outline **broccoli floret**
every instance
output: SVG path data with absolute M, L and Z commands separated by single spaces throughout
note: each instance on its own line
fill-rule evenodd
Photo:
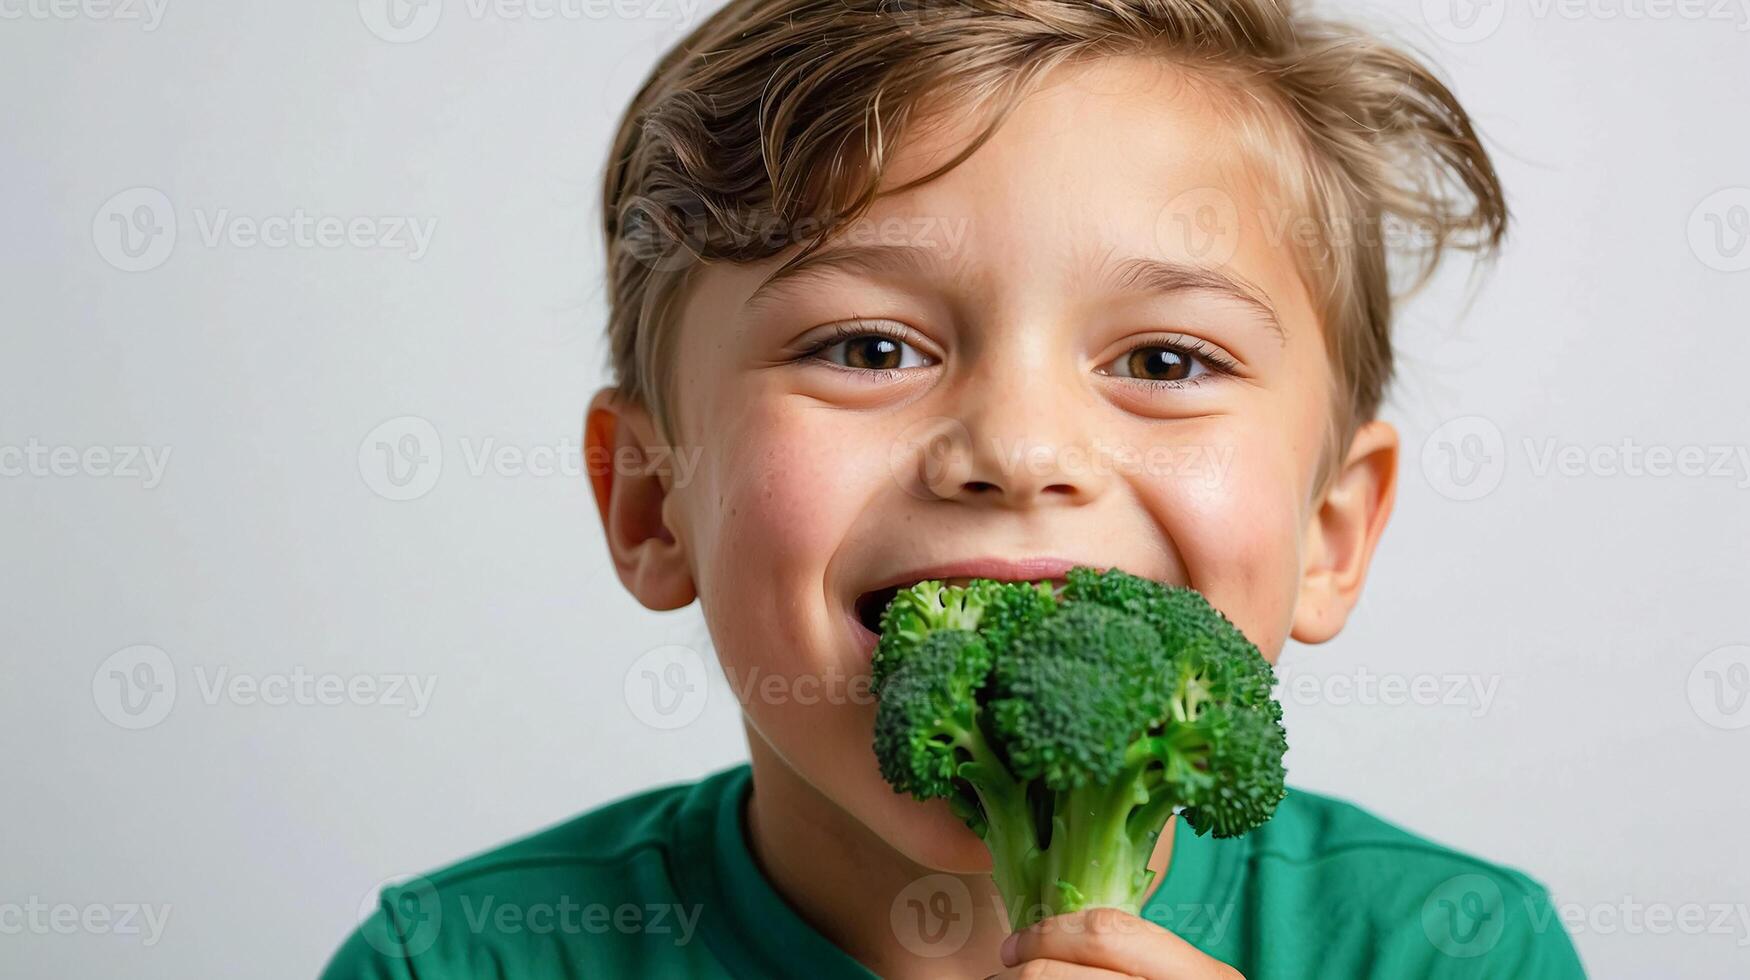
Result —
M 1197 835 L 1238 836 L 1267 821 L 1284 795 L 1282 757 L 1286 744 L 1271 666 L 1235 626 L 1194 590 L 1168 586 L 1113 569 L 1074 568 L 1060 594 L 1047 583 L 970 582 L 964 589 L 927 581 L 895 595 L 884 614 L 876 658 L 878 705 L 875 746 L 882 773 L 895 789 L 921 799 L 944 798 L 992 850 L 994 875 L 1015 929 L 1055 914 L 1103 904 L 1136 910 L 1154 877 L 1146 865 L 1166 821 L 1179 811 Z
M 1111 780 L 1123 766 L 1127 745 L 1161 712 L 1163 688 L 1159 680 L 1169 661 L 1160 636 L 1141 619 L 1085 602 L 1068 604 L 1036 628 L 1021 632 L 992 670 L 993 689 L 985 707 L 1014 773 L 1024 779 L 1042 779 L 1051 790 L 1066 790 Z
M 955 627 L 927 633 L 885 684 L 876 723 L 875 746 L 883 777 L 899 792 L 907 792 L 920 799 L 946 798 L 956 814 L 986 841 L 995 858 L 993 874 L 1003 894 L 1028 894 L 1037 890 L 1038 849 L 1026 811 L 1025 785 L 1013 778 L 984 735 L 979 719 L 978 691 L 987 682 L 992 659 L 987 645 L 977 633 Z
M 888 709 L 879 713 L 876 730 L 877 753 L 883 777 L 898 791 L 913 793 L 924 798 L 953 796 L 959 765 L 974 754 L 983 738 L 978 729 L 976 693 L 985 683 L 992 663 L 988 649 L 977 633 L 954 627 L 927 634 L 909 656 L 906 669 L 890 677 L 884 702 Z
M 1050 583 L 1022 586 L 985 579 L 974 579 L 965 586 L 948 586 L 937 580 L 925 580 L 897 593 L 883 610 L 879 623 L 879 637 L 873 662 L 873 686 L 877 693 L 893 670 L 913 653 L 932 632 L 949 629 L 977 630 L 992 651 L 1001 651 L 1015 631 L 1053 609 L 1056 603 Z
M 1055 592 L 1049 581 L 1030 584 L 1012 584 L 978 579 L 986 590 L 985 605 L 977 630 L 986 640 L 994 654 L 1006 652 L 1016 635 L 1054 612 L 1059 604 Z

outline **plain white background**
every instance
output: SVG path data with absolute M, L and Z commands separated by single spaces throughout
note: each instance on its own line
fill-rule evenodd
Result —
M 442 0 L 392 21 L 375 1 L 296 4 L 0 0 L 0 469 L 1 694 L 0 975 L 35 976 L 313 976 L 384 878 L 427 870 L 643 787 L 696 777 L 744 757 L 731 691 L 716 673 L 679 715 L 651 715 L 645 673 L 672 643 L 710 655 L 698 607 L 657 615 L 638 607 L 610 571 L 587 481 L 574 473 L 582 407 L 604 375 L 598 176 L 617 115 L 657 56 L 702 14 L 677 0 L 501 6 Z M 1471 3 L 1400 1 L 1345 8 L 1431 53 L 1475 115 L 1502 171 L 1518 219 L 1504 261 L 1464 310 L 1461 266 L 1402 314 L 1400 380 L 1387 411 L 1406 438 L 1400 501 L 1358 615 L 1336 643 L 1287 651 L 1282 666 L 1294 783 L 1349 798 L 1440 841 L 1525 869 L 1550 887 L 1594 976 L 1732 977 L 1750 971 L 1750 790 L 1750 396 L 1742 380 L 1750 357 L 1750 8 L 1740 3 Z M 342 241 L 276 237 L 323 218 L 338 220 Z M 148 934 L 143 905 L 169 917 Z

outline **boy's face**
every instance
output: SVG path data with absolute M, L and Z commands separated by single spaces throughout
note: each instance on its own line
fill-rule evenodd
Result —
M 1354 600 L 1394 490 L 1396 435 L 1378 422 L 1363 427 L 1328 488 L 1314 486 L 1334 405 L 1325 337 L 1293 260 L 1294 231 L 1277 205 L 1243 179 L 1237 142 L 1207 97 L 1152 60 L 1110 59 L 1064 70 L 1020 105 L 989 143 L 941 179 L 878 202 L 865 221 L 824 248 L 863 247 L 868 261 L 835 263 L 759 288 L 796 248 L 756 265 L 713 264 L 696 275 L 673 352 L 682 448 L 703 453 L 686 483 L 629 492 L 603 510 L 623 580 L 650 607 L 671 608 L 700 597 L 718 656 L 743 697 L 750 727 L 807 782 L 913 858 L 934 868 L 976 870 L 985 864 L 982 846 L 936 801 L 932 820 L 881 781 L 870 746 L 875 707 L 863 685 L 875 636 L 858 621 L 860 596 L 970 559 L 1056 559 L 989 578 L 1058 577 L 1061 563 L 1112 567 L 1201 590 L 1274 661 L 1289 635 L 1314 643 L 1334 635 Z M 932 171 L 963 145 L 978 121 L 966 118 L 902 146 L 886 187 Z M 647 416 L 620 422 L 649 437 Z

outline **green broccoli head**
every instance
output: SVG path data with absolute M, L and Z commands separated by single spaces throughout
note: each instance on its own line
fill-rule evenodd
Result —
M 976 632 L 950 627 L 925 634 L 908 656 L 904 668 L 891 675 L 884 689 L 876 723 L 875 744 L 882 775 L 897 790 L 923 799 L 954 796 L 958 792 L 959 766 L 970 759 L 969 740 L 973 737 L 978 715 L 976 693 L 986 682 L 992 662 L 988 648 Z
M 1161 637 L 1141 619 L 1097 604 L 1068 602 L 1054 614 L 1020 631 L 992 670 L 993 687 L 987 708 L 993 731 L 1016 777 L 1042 780 L 1051 790 L 1064 790 L 1113 780 L 1124 767 L 1131 742 L 1153 725 L 1164 709 L 1166 691 L 1160 682 L 1171 660 Z
M 1237 628 L 1200 593 L 1193 589 L 1172 586 L 1115 569 L 1098 570 L 1083 566 L 1068 571 L 1062 599 L 1067 602 L 1091 602 L 1142 618 L 1165 637 L 1170 637 L 1176 652 L 1195 646 L 1211 644 L 1237 654 L 1243 652 L 1253 656 L 1268 670 L 1268 664 Z
M 1285 794 L 1282 759 L 1287 743 L 1276 712 L 1249 709 L 1226 703 L 1207 707 L 1195 728 L 1202 743 L 1188 754 L 1198 755 L 1201 778 L 1191 785 L 1178 784 L 1171 788 L 1188 804 L 1182 814 L 1196 834 L 1212 833 L 1216 838 L 1240 836 L 1267 821 Z
M 1152 848 L 1167 820 L 1180 811 L 1194 832 L 1224 837 L 1245 833 L 1267 820 L 1284 795 L 1282 758 L 1286 747 L 1270 664 L 1231 622 L 1194 590 L 1169 586 L 1121 571 L 1082 566 L 1069 570 L 1061 593 L 1048 584 L 975 580 L 963 588 L 927 581 L 897 594 L 884 612 L 875 663 L 878 697 L 875 746 L 882 773 L 896 789 L 922 798 L 945 797 L 993 851 L 993 872 L 1017 928 L 1046 915 L 1093 905 L 1135 906 L 1149 886 Z
M 923 580 L 897 593 L 883 610 L 879 624 L 879 638 L 873 659 L 873 687 L 878 693 L 889 677 L 932 632 L 950 629 L 977 631 L 991 651 L 1001 651 L 1015 631 L 1055 609 L 1056 599 L 1049 582 L 1018 584 L 975 578 L 964 586 L 946 586 L 939 580 Z

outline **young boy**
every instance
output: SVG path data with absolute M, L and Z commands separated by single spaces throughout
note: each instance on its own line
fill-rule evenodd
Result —
M 649 609 L 699 602 L 724 668 L 826 696 L 772 696 L 768 681 L 750 687 L 743 706 L 751 764 L 614 803 L 393 889 L 327 966 L 329 979 L 495 977 L 1571 977 L 1582 970 L 1541 886 L 1519 873 L 1450 851 L 1335 800 L 1293 790 L 1259 831 L 1219 841 L 1170 822 L 1153 858 L 1157 884 L 1138 914 L 1095 908 L 1009 935 L 983 843 L 943 804 L 895 794 L 876 770 L 867 675 L 883 598 L 920 578 L 1058 579 L 1072 564 L 1114 568 L 1200 590 L 1274 662 L 1289 637 L 1314 645 L 1336 636 L 1355 604 L 1394 499 L 1399 439 L 1375 414 L 1390 371 L 1391 259 L 1419 285 L 1448 247 L 1492 253 L 1508 224 L 1502 189 L 1463 108 L 1421 63 L 1390 45 L 1281 0 L 733 0 L 660 62 L 625 116 L 604 181 L 615 385 L 596 394 L 585 423 L 590 457 L 617 461 L 592 476 L 612 560 L 623 584 Z M 656 464 L 673 446 L 700 453 L 688 480 Z

